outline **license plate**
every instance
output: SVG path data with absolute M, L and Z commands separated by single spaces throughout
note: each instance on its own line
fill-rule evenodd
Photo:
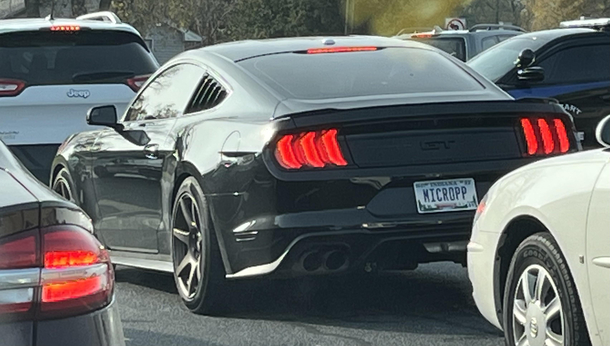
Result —
M 478 201 L 474 179 L 469 178 L 467 179 L 459 179 L 415 182 L 414 185 L 414 190 L 416 198 L 418 211 L 420 214 L 457 211 L 474 210 L 478 207 Z

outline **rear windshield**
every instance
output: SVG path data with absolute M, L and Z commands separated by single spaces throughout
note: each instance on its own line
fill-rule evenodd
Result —
M 472 68 L 490 80 L 496 82 L 515 67 L 515 63 L 521 51 L 528 48 L 535 52 L 548 41 L 539 39 L 535 37 L 530 37 L 518 36 L 502 42 L 481 53 L 467 63 Z
M 463 38 L 450 38 L 434 37 L 432 38 L 426 38 L 422 39 L 418 38 L 416 40 L 433 46 L 446 52 L 450 54 L 463 61 L 467 61 L 465 42 Z
M 375 51 L 361 52 L 314 54 L 290 53 L 270 55 L 252 58 L 239 62 L 241 66 L 269 87 L 289 99 L 323 99 L 381 95 L 390 95 L 416 93 L 471 91 L 480 90 L 484 88 L 480 83 L 458 65 L 437 52 L 431 50 L 411 48 L 386 48 Z
M 4 34 L 0 35 L 0 78 L 16 79 L 25 81 L 29 85 L 80 84 L 105 83 L 113 83 L 123 81 L 134 76 L 144 75 L 153 73 L 157 68 L 157 63 L 148 52 L 140 38 L 134 34 L 112 31 L 83 31 L 76 33 L 54 32 L 25 32 Z

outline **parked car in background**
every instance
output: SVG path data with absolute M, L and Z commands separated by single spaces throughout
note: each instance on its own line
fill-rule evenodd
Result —
M 487 320 L 504 331 L 507 345 L 553 345 L 576 346 L 586 345 L 601 346 L 610 344 L 610 296 L 607 291 L 610 286 L 610 175 L 610 153 L 606 148 L 541 161 L 524 167 L 504 177 L 494 184 L 479 205 L 468 250 L 468 270 L 474 289 L 474 298 L 479 309 Z M 597 129 L 597 138 L 604 147 L 610 147 L 610 115 L 600 123 Z
M 426 32 L 420 32 L 409 34 L 402 34 L 395 37 L 401 39 L 416 40 L 431 45 L 444 51 L 454 56 L 463 61 L 467 61 L 471 59 L 475 56 L 500 42 L 512 37 L 522 34 L 526 31 L 519 27 L 509 25 L 491 24 L 481 24 L 473 26 L 470 30 L 443 30 L 439 28 Z
M 610 27 L 610 19 L 599 19 L 595 21 L 601 29 L 589 29 L 594 26 L 591 21 L 574 21 L 563 23 L 567 28 L 528 33 L 505 41 L 479 55 L 467 63 L 470 67 L 496 83 L 515 98 L 530 97 L 556 98 L 573 117 L 578 130 L 584 132 L 584 148 L 593 148 L 598 147 L 595 137 L 595 129 L 599 121 L 610 112 L 610 32 L 604 29 Z
M 0 20 L 0 137 L 31 172 L 41 181 L 48 182 L 51 163 L 59 145 L 70 135 L 90 128 L 84 120 L 84 116 L 90 107 L 100 104 L 114 104 L 120 111 L 124 110 L 148 76 L 159 67 L 137 30 L 123 23 L 113 13 L 88 14 L 78 19 L 20 19 Z
M 424 43 L 376 37 L 344 37 L 336 38 L 297 38 L 227 43 L 185 53 L 168 62 L 144 86 L 123 116 L 111 105 L 90 110 L 88 124 L 107 126 L 106 130 L 76 134 L 62 145 L 54 162 L 52 182 L 54 189 L 83 207 L 92 217 L 98 234 L 116 264 L 173 272 L 180 296 L 191 312 L 212 313 L 222 307 L 225 280 L 265 276 L 335 274 L 361 270 L 414 269 L 420 263 L 443 261 L 465 262 L 465 252 L 478 199 L 497 178 L 520 166 L 543 157 L 577 151 L 578 145 L 571 120 L 559 105 L 540 100 L 516 102 L 502 90 L 445 53 Z
M 84 345 L 105 346 L 124 345 L 123 331 L 114 297 L 114 272 L 107 252 L 93 235 L 91 221 L 81 209 L 54 193 L 32 176 L 0 140 L 0 345 L 14 346 L 47 345 Z

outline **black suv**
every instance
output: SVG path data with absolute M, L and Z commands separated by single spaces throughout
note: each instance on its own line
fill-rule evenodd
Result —
M 583 144 L 584 149 L 598 147 L 595 137 L 595 128 L 599 121 L 610 113 L 610 31 L 610 19 L 596 19 L 565 22 L 561 24 L 562 28 L 525 34 L 507 40 L 484 52 L 469 62 L 469 66 L 497 84 L 517 99 L 537 97 L 557 99 L 574 118 L 577 129 L 585 134 Z
M 463 61 L 467 61 L 487 49 L 509 38 L 522 34 L 526 31 L 519 27 L 509 25 L 493 24 L 480 24 L 474 26 L 468 30 L 444 30 L 437 28 L 431 31 L 408 34 L 400 34 L 394 38 L 416 40 L 431 45 L 444 51 L 454 56 Z

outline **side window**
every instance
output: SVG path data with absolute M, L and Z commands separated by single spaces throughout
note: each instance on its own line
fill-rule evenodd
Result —
M 172 118 L 182 115 L 201 80 L 205 73 L 203 69 L 197 66 L 190 64 L 182 64 L 171 67 L 156 77 L 137 98 L 130 107 L 125 117 L 124 121 L 136 121 Z
M 569 83 L 592 82 L 610 79 L 610 45 L 592 45 L 573 47 L 558 51 L 551 56 L 541 61 L 538 65 L 544 68 L 545 74 L 544 84 L 558 84 Z
M 482 39 L 481 46 L 483 51 L 484 51 L 492 47 L 499 42 L 497 37 L 495 36 L 490 36 L 492 37 L 487 37 Z
M 193 113 L 213 108 L 217 106 L 224 101 L 228 94 L 224 87 L 209 75 L 205 75 L 199 84 L 193 96 L 185 113 Z

